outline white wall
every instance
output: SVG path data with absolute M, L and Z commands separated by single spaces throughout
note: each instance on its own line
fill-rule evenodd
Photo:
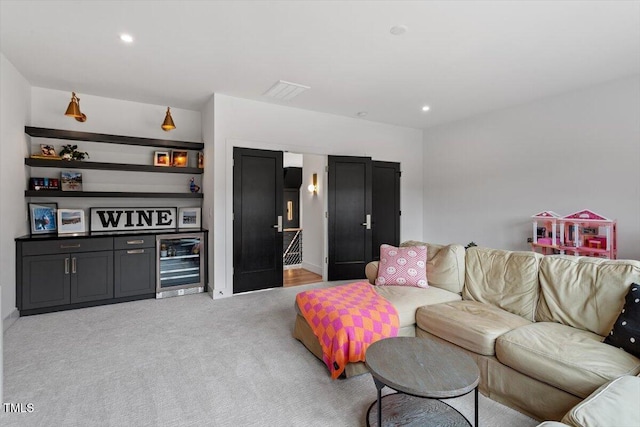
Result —
M 0 402 L 4 402 L 3 395 L 3 333 L 17 318 L 15 283 L 15 238 L 27 232 L 26 207 L 22 183 L 26 181 L 24 159 L 27 149 L 26 137 L 23 129 L 29 118 L 30 103 L 28 82 L 6 58 L 4 54 L 0 53 L 0 131 L 0 146 L 2 150 L 0 157 L 0 270 L 0 319 L 2 323 L 0 330 Z
M 214 168 L 213 191 L 207 177 L 205 198 L 213 194 L 214 204 L 213 244 L 214 257 L 213 281 L 215 288 L 215 297 L 230 296 L 232 292 L 232 156 L 234 146 L 288 151 L 306 154 L 318 154 L 370 156 L 374 159 L 400 162 L 403 172 L 401 191 L 402 216 L 401 223 L 401 235 L 402 239 L 421 238 L 423 221 L 422 208 L 423 187 L 422 172 L 422 131 L 372 122 L 231 97 L 217 94 L 213 97 L 215 103 Z M 207 122 L 210 118 L 204 116 L 203 121 Z
M 4 55 L 0 53 L 0 121 L 0 146 L 2 150 L 0 157 L 0 266 L 1 270 L 0 281 L 2 296 L 1 318 L 6 328 L 17 318 L 15 286 L 15 247 L 14 238 L 28 233 L 26 204 L 24 196 L 25 184 L 27 182 L 24 161 L 27 151 L 27 137 L 24 132 L 24 126 L 29 122 L 30 100 L 30 87 L 27 81 L 7 59 Z
M 640 76 L 619 80 L 462 121 L 426 130 L 424 136 L 424 236 L 427 241 L 467 243 L 474 240 L 479 245 L 498 248 L 528 250 L 526 238 L 531 236 L 531 216 L 543 210 L 551 210 L 564 215 L 586 208 L 618 221 L 618 258 L 640 259 Z
M 321 155 L 304 154 L 303 157 L 303 180 L 300 192 L 302 216 L 301 226 L 303 229 L 303 252 L 302 267 L 319 275 L 323 275 L 324 271 L 325 241 L 327 226 L 324 214 L 326 210 L 326 187 L 327 189 L 325 167 L 327 164 L 327 156 Z M 312 174 L 317 173 L 317 180 L 318 190 L 317 194 L 309 192 L 307 188 L 312 182 Z

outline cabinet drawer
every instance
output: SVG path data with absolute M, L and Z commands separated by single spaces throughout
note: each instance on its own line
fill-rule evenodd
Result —
M 46 240 L 48 241 L 32 241 L 23 243 L 22 248 L 23 256 L 69 253 L 110 250 L 113 250 L 113 238 L 108 237 L 102 238 L 74 239 Z
M 156 240 L 155 235 L 139 235 L 141 236 L 118 237 L 114 237 L 114 249 L 119 250 L 135 248 L 150 248 L 155 247 Z

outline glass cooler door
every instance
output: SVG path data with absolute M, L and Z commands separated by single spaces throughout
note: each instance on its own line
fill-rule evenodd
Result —
M 201 260 L 203 249 L 202 234 L 195 233 L 187 235 L 183 234 L 157 236 L 158 264 L 158 276 L 157 292 L 161 292 L 167 290 L 203 286 L 203 272 Z

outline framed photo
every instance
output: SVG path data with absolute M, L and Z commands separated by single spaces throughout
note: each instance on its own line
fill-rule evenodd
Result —
M 61 191 L 82 191 L 82 175 L 80 172 L 70 171 L 61 171 Z
M 187 167 L 188 159 L 188 152 L 186 151 L 172 151 L 171 154 L 171 165 L 174 167 Z
M 29 221 L 31 234 L 49 234 L 57 232 L 57 223 L 56 219 L 57 203 L 29 203 Z
M 201 207 L 182 207 L 178 209 L 178 228 L 201 228 Z
M 70 234 L 83 233 L 86 231 L 85 226 L 84 209 L 58 209 L 58 219 L 57 223 L 58 229 L 58 234 Z
M 168 167 L 171 166 L 171 159 L 170 154 L 169 152 L 161 151 L 156 151 L 154 154 L 154 166 L 164 166 Z
M 47 157 L 54 157 L 58 158 L 57 154 L 53 145 L 43 144 L 41 144 L 40 147 L 41 151 L 41 155 Z
M 204 167 L 204 155 L 202 152 L 198 152 L 198 168 L 203 169 Z

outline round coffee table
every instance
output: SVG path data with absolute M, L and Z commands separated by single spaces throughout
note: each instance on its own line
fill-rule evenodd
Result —
M 479 371 L 478 367 L 471 357 L 460 350 L 426 338 L 406 337 L 395 337 L 377 341 L 368 348 L 366 354 L 366 364 L 372 375 L 377 389 L 377 401 L 372 404 L 367 413 L 367 426 L 380 426 L 384 422 L 389 425 L 426 425 L 471 426 L 470 422 L 461 414 L 449 405 L 436 399 L 447 399 L 461 396 L 475 390 L 475 422 L 474 426 L 478 427 L 478 395 Z M 381 390 L 387 386 L 399 392 L 381 397 Z

